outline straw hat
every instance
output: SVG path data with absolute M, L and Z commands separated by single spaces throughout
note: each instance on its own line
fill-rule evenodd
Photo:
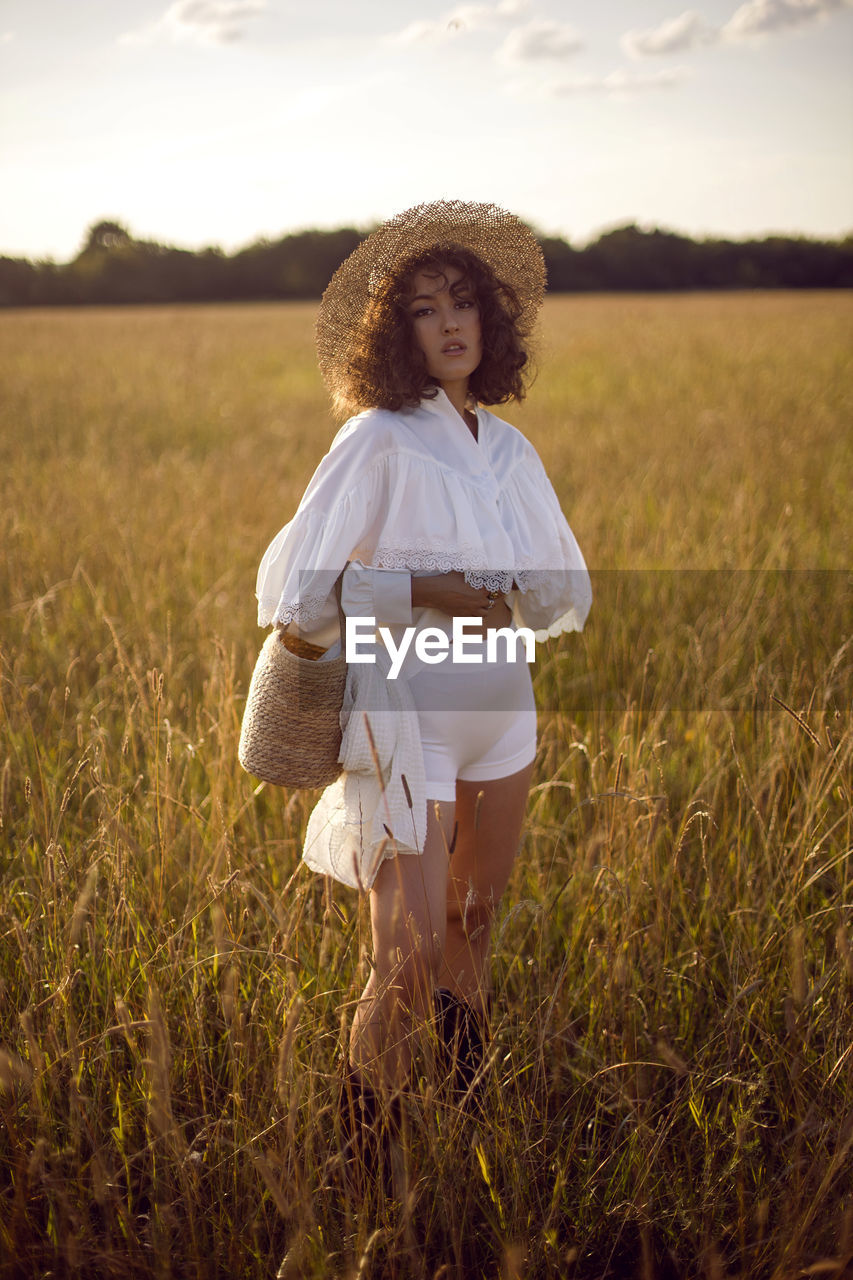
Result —
M 337 269 L 322 298 L 316 328 L 316 341 L 320 369 L 327 386 L 334 391 L 351 360 L 367 304 L 387 279 L 423 252 L 442 246 L 456 246 L 471 250 L 492 268 L 498 280 L 513 288 L 522 310 L 517 326 L 524 335 L 531 332 L 545 291 L 545 267 L 542 251 L 530 228 L 513 214 L 493 204 L 440 200 L 411 207 L 378 227 Z

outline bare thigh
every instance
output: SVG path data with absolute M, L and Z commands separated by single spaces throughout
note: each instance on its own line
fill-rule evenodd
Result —
M 445 943 L 448 870 L 448 849 L 454 817 L 454 805 L 442 805 L 439 818 L 430 802 L 424 851 L 419 855 L 399 855 L 382 862 L 369 895 L 375 966 L 357 1007 L 350 1038 L 350 1062 L 375 1088 L 382 1084 L 400 1088 L 409 1077 L 414 1054 L 422 1038 L 422 1028 L 432 1019 L 435 981 Z
M 456 808 L 457 835 L 448 878 L 446 908 L 447 928 L 444 958 L 440 981 L 471 1000 L 488 988 L 485 970 L 494 915 L 509 880 L 518 850 L 533 768 L 532 764 L 505 778 L 482 782 L 458 782 Z
M 401 981 L 406 986 L 406 966 L 434 974 L 445 940 L 448 873 L 448 851 L 454 820 L 454 804 L 442 803 L 438 818 L 433 801 L 429 801 L 426 837 L 423 852 L 419 855 L 402 854 L 385 860 L 380 867 L 370 893 L 371 922 L 377 978 L 384 983 Z

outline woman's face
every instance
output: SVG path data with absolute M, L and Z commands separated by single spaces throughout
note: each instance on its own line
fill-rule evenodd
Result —
M 424 355 L 428 373 L 441 385 L 468 379 L 480 363 L 482 355 L 481 327 L 478 304 L 469 289 L 463 288 L 454 295 L 451 288 L 462 279 L 462 274 L 456 267 L 443 267 L 439 275 L 420 270 L 413 279 L 414 295 L 409 304 L 414 340 Z

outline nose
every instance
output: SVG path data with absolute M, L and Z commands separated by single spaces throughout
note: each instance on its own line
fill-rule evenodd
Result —
M 444 318 L 443 326 L 444 332 L 455 332 L 459 330 L 459 322 L 457 313 L 454 311 L 449 311 Z

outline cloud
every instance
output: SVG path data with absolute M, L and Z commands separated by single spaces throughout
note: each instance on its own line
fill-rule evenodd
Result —
M 427 40 L 438 34 L 438 24 L 422 20 L 410 23 L 408 26 L 385 38 L 390 42 L 403 45 L 419 43 Z
M 433 40 L 444 40 L 459 34 L 490 28 L 518 18 L 529 8 L 530 0 L 500 0 L 495 4 L 462 4 L 431 21 L 425 20 L 414 21 L 402 30 L 387 37 L 391 43 L 408 45 Z
M 824 18 L 833 13 L 853 6 L 853 0 L 747 0 L 722 28 L 722 35 L 726 38 L 735 41 L 768 34 Z
M 247 21 L 262 14 L 267 6 L 267 0 L 175 0 L 160 18 L 147 26 L 126 33 L 118 38 L 121 44 L 150 43 L 163 37 L 174 42 L 185 40 L 205 44 L 226 44 L 239 40 L 245 35 Z
M 573 28 L 568 25 L 549 21 L 533 20 L 526 25 L 513 29 L 507 36 L 499 51 L 501 59 L 508 62 L 519 62 L 556 59 L 562 59 L 575 53 L 583 47 L 583 42 Z
M 675 18 L 664 21 L 656 28 L 644 31 L 629 31 L 622 36 L 621 44 L 624 51 L 635 58 L 681 52 L 697 46 L 716 42 L 719 38 L 719 31 L 705 22 L 702 16 L 694 10 L 688 10 Z
M 688 10 L 650 30 L 626 32 L 620 43 L 624 51 L 634 58 L 669 54 L 723 41 L 736 42 L 777 32 L 827 17 L 832 13 L 853 7 L 853 0 L 747 0 L 735 12 L 729 21 L 721 26 L 712 26 L 696 11 Z
M 686 80 L 691 73 L 685 68 L 680 67 L 667 69 L 648 74 L 634 74 L 621 69 L 612 72 L 605 76 L 586 76 L 552 82 L 544 87 L 545 95 L 552 97 L 559 97 L 593 93 L 624 96 L 675 88 Z

